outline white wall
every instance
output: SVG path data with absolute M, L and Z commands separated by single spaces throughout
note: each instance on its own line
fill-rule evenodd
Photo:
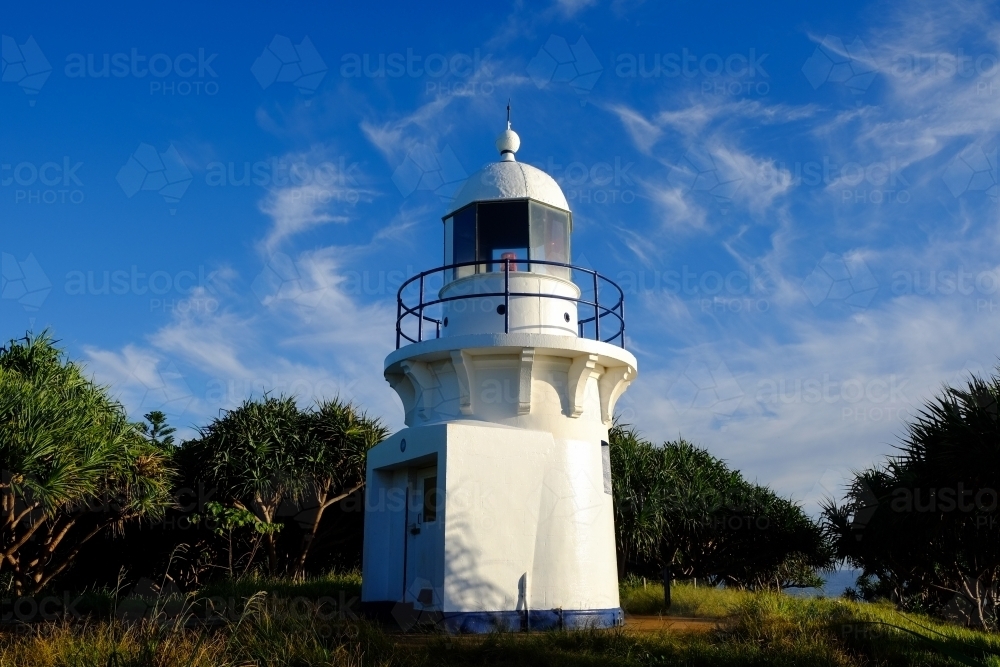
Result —
M 523 607 L 519 584 L 526 573 L 530 609 L 602 609 L 619 607 L 611 495 L 604 493 L 599 431 L 591 438 L 580 440 L 555 440 L 550 433 L 478 423 L 454 422 L 441 425 L 404 429 L 371 451 L 369 462 L 370 492 L 377 492 L 384 478 L 377 469 L 396 469 L 413 458 L 437 454 L 439 482 L 444 484 L 444 514 L 443 612 L 515 610 Z M 392 548 L 392 534 L 402 534 L 403 527 L 398 513 L 370 511 L 366 514 L 363 601 L 401 599 L 402 552 Z M 407 439 L 407 452 L 400 452 L 398 442 Z

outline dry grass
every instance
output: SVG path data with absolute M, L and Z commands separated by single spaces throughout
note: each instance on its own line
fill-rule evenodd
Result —
M 538 665 L 590 665 L 606 667 L 649 665 L 825 665 L 843 667 L 875 665 L 1000 665 L 1000 638 L 917 616 L 902 616 L 889 606 L 722 590 L 681 584 L 674 587 L 672 615 L 723 618 L 720 630 L 707 633 L 634 633 L 627 630 L 535 633 L 512 633 L 460 638 L 432 635 L 419 642 L 393 634 L 367 622 L 346 618 L 319 604 L 289 604 L 289 599 L 324 599 L 356 580 L 326 578 L 300 583 L 260 579 L 224 584 L 202 591 L 211 597 L 238 598 L 242 607 L 238 616 L 217 618 L 213 625 L 187 623 L 206 607 L 195 597 L 162 603 L 137 622 L 108 617 L 75 624 L 53 623 L 31 627 L 29 631 L 0 633 L 0 667 L 194 667 L 391 665 L 395 666 L 484 665 L 527 667 Z M 662 588 L 632 583 L 622 586 L 623 605 L 633 613 L 662 613 Z

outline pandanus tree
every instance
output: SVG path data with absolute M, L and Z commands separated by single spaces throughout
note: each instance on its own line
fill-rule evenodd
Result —
M 908 425 L 897 453 L 879 465 L 856 473 L 841 504 L 830 500 L 824 510 L 825 526 L 837 549 L 837 555 L 863 570 L 862 589 L 870 596 L 885 596 L 904 606 L 935 609 L 979 627 L 995 627 L 1000 606 L 1000 420 L 1000 374 L 988 378 L 972 377 L 961 388 L 945 387 L 940 395 L 927 402 Z
M 303 435 L 304 419 L 293 398 L 268 396 L 260 400 L 247 400 L 237 408 L 227 411 L 201 430 L 199 438 L 185 444 L 180 458 L 215 487 L 218 496 L 236 508 L 251 513 L 260 522 L 268 560 L 268 571 L 275 575 L 278 571 L 277 513 L 283 501 L 302 492 L 301 479 L 296 469 L 294 452 L 300 447 L 298 441 Z
M 387 435 L 387 430 L 378 419 L 370 417 L 349 403 L 335 399 L 320 402 L 308 409 L 300 409 L 292 396 L 266 396 L 259 399 L 248 399 L 240 406 L 225 413 L 202 430 L 198 439 L 185 443 L 181 455 L 187 466 L 205 476 L 221 497 L 237 509 L 251 512 L 257 519 L 256 525 L 266 546 L 268 572 L 275 574 L 286 572 L 300 577 L 305 571 L 306 562 L 326 509 L 364 487 L 366 452 Z M 287 556 L 279 550 L 279 538 L 285 519 L 294 519 L 302 529 L 303 536 L 297 549 Z
M 9 574 L 16 593 L 37 593 L 71 565 L 82 547 L 101 532 L 133 520 L 161 516 L 170 503 L 171 470 L 168 455 L 148 440 L 138 426 L 129 421 L 123 407 L 109 397 L 106 390 L 86 378 L 80 366 L 66 359 L 47 333 L 12 341 L 0 350 L 0 575 Z
M 634 429 L 616 423 L 610 434 L 611 456 L 619 566 L 623 573 L 627 569 L 646 574 L 657 574 L 665 567 L 673 577 L 699 578 L 736 587 L 769 588 L 818 585 L 815 570 L 830 567 L 832 554 L 820 529 L 795 503 L 780 497 L 768 488 L 746 481 L 741 474 L 704 450 L 682 440 L 656 445 L 640 437 Z
M 368 450 L 386 438 L 389 432 L 379 419 L 370 417 L 351 404 L 333 400 L 320 402 L 306 414 L 306 435 L 297 441 L 299 448 L 295 455 L 302 478 L 301 502 L 305 510 L 300 516 L 300 520 L 305 519 L 307 528 L 294 571 L 296 575 L 304 574 L 307 556 L 318 532 L 325 510 L 364 488 Z

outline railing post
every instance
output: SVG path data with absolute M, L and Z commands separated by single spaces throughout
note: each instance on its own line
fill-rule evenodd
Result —
M 621 347 L 625 349 L 625 330 L 624 295 L 621 294 L 620 312 L 621 320 Z
M 424 280 L 423 274 L 421 273 L 419 281 L 418 322 L 418 342 L 422 342 L 423 314 L 423 302 Z
M 397 295 L 397 308 L 396 331 L 396 349 L 400 349 L 401 337 L 401 327 L 402 305 L 402 287 Z
M 598 283 L 598 275 L 596 271 L 593 272 L 594 294 L 595 320 L 595 340 L 600 342 L 600 317 L 599 306 Z
M 504 262 L 505 266 L 504 287 L 504 334 L 509 333 L 509 313 L 510 309 L 509 302 L 509 277 L 510 259 L 505 259 Z

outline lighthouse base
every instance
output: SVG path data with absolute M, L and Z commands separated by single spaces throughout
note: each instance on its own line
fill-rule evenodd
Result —
M 506 632 L 600 629 L 610 629 L 624 625 L 624 615 L 621 608 L 577 610 L 531 610 L 526 614 L 522 611 L 456 612 L 448 613 L 417 610 L 412 605 L 401 603 L 364 603 L 361 611 L 368 617 L 407 630 L 432 628 L 454 634 L 484 634 L 497 631 Z
M 444 614 L 439 626 L 445 630 L 454 633 L 487 633 L 495 631 L 539 631 L 556 630 L 603 629 L 621 626 L 623 622 L 623 611 L 619 608 L 609 609 L 575 610 L 531 610 L 527 613 L 515 611 L 491 612 L 472 612 Z
M 403 429 L 370 451 L 368 461 L 362 591 L 363 609 L 376 612 L 404 628 L 430 625 L 451 632 L 476 632 L 614 627 L 621 624 L 614 532 L 612 497 L 606 484 L 606 459 L 599 425 L 592 440 L 560 439 L 547 432 L 473 421 L 458 421 Z

